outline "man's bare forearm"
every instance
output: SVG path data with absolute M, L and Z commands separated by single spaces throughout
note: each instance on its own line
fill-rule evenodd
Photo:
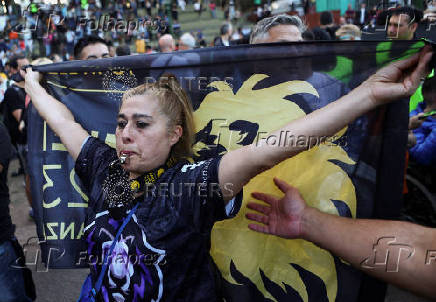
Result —
M 436 298 L 436 230 L 405 222 L 345 218 L 323 213 L 316 209 L 310 208 L 303 217 L 303 238 L 312 242 L 321 247 L 330 251 L 356 267 L 375 277 L 380 278 L 387 282 L 403 287 L 425 296 Z

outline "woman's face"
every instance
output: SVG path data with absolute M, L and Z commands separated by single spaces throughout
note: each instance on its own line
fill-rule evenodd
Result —
M 116 139 L 116 147 L 117 155 L 120 156 L 124 154 L 128 156 L 126 162 L 122 165 L 125 170 L 129 172 L 131 177 L 137 177 L 144 173 L 164 164 L 170 152 L 171 146 L 178 142 L 181 132 L 181 127 L 177 126 L 172 129 L 168 130 L 168 118 L 160 110 L 160 106 L 156 97 L 149 95 L 138 95 L 126 99 L 123 103 L 117 118 Z

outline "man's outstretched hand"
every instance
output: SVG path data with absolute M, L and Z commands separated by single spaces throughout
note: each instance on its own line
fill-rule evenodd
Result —
M 271 195 L 262 193 L 252 193 L 252 197 L 259 200 L 264 201 L 267 205 L 251 202 L 247 204 L 247 207 L 259 213 L 247 213 L 246 215 L 247 219 L 261 223 L 259 224 L 249 224 L 249 228 L 255 231 L 268 234 L 272 234 L 278 236 L 289 239 L 294 238 L 301 238 L 302 234 L 302 220 L 304 212 L 308 207 L 297 189 L 291 186 L 285 182 L 274 177 L 274 181 L 277 186 L 285 195 L 279 199 Z

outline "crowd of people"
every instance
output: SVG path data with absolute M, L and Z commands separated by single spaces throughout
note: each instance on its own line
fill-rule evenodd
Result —
M 179 10 L 184 11 L 190 4 L 198 11 L 209 10 L 211 18 L 217 18 L 216 11 L 223 10 L 226 21 L 216 33 L 216 37 L 207 41 L 201 29 L 189 33 L 195 40 L 195 48 L 213 46 L 225 46 L 237 44 L 247 44 L 251 30 L 250 26 L 232 26 L 242 17 L 240 13 L 236 16 L 229 17 L 229 4 L 224 0 L 219 7 L 214 0 L 197 0 L 172 2 L 171 6 L 165 6 L 162 0 L 116 1 L 92 1 L 84 7 L 82 2 L 76 0 L 64 5 L 32 4 L 25 8 L 18 5 L 9 5 L 8 12 L 0 16 L 0 52 L 1 61 L 0 70 L 4 68 L 5 63 L 15 54 L 23 54 L 30 58 L 47 57 L 56 62 L 74 59 L 73 48 L 80 38 L 94 34 L 109 42 L 111 56 L 116 55 L 116 47 L 129 48 L 131 53 L 150 53 L 160 51 L 156 43 L 162 35 L 171 34 L 176 41 L 176 49 L 178 49 L 178 40 L 183 33 L 179 20 Z M 358 10 L 352 9 L 351 5 L 339 19 L 335 20 L 332 13 L 328 11 L 321 13 L 319 17 L 319 26 L 306 30 L 303 35 L 305 40 L 343 40 L 360 39 L 363 31 L 379 25 L 385 25 L 387 11 L 376 7 L 368 9 L 363 2 Z M 428 3 L 425 11 L 414 10 L 414 23 L 432 23 L 436 18 L 436 6 L 433 1 Z M 265 5 L 254 12 L 256 22 L 271 15 L 271 7 Z M 306 7 L 306 13 L 311 13 L 311 9 Z M 388 30 L 389 38 L 395 38 Z
M 0 249 L 8 250 L 10 262 L 20 254 L 8 208 L 9 198 L 7 183 L 8 165 L 14 151 L 20 161 L 20 169 L 15 175 L 25 174 L 27 195 L 30 206 L 32 202 L 26 168 L 26 109 L 30 101 L 60 138 L 76 163 L 76 172 L 85 186 L 91 193 L 85 233 L 93 242 L 88 251 L 98 256 L 104 254 L 101 240 L 96 234 L 103 228 L 113 228 L 113 220 L 124 223 L 123 236 L 142 238 L 143 227 L 151 218 L 144 215 L 145 207 L 160 217 L 172 217 L 164 234 L 150 232 L 150 242 L 136 241 L 134 245 L 144 253 L 149 244 L 160 246 L 164 236 L 167 259 L 197 259 L 194 268 L 189 261 L 163 267 L 165 277 L 164 282 L 165 291 L 159 294 L 166 301 L 181 299 L 192 301 L 216 299 L 214 277 L 207 268 L 211 260 L 207 249 L 211 228 L 216 221 L 233 217 L 240 207 L 243 185 L 260 172 L 304 150 L 293 147 L 279 149 L 264 145 L 243 148 L 198 165 L 191 165 L 184 160 L 191 155 L 193 132 L 192 108 L 186 95 L 175 79 L 170 78 L 165 82 L 147 83 L 130 90 L 124 95 L 117 121 L 116 150 L 89 136 L 64 105 L 49 95 L 39 83 L 39 74 L 24 66 L 36 65 L 73 59 L 80 60 L 100 59 L 137 53 L 184 51 L 206 46 L 223 47 L 246 43 L 250 44 L 315 40 L 360 40 L 365 27 L 374 25 L 383 17 L 387 20 L 386 35 L 388 39 L 411 40 L 417 38 L 416 31 L 423 14 L 409 7 L 401 7 L 385 12 L 366 11 L 365 4 L 356 11 L 349 8 L 341 19 L 341 24 L 335 24 L 331 12 L 320 13 L 320 26 L 309 29 L 298 16 L 264 14 L 252 29 L 239 28 L 234 31 L 231 21 L 223 24 L 213 41 L 206 42 L 201 34 L 189 32 L 174 34 L 178 8 L 185 9 L 187 4 L 183 1 L 171 6 L 171 17 L 167 16 L 162 3 L 145 0 L 109 3 L 105 7 L 97 0 L 84 11 L 78 1 L 61 8 L 58 15 L 66 21 L 51 20 L 45 11 L 28 9 L 24 14 L 31 27 L 42 17 L 44 26 L 21 37 L 13 34 L 19 19 L 11 16 L 3 29 L 8 38 L 0 38 L 0 51 L 3 55 L 1 80 L 4 93 L 0 105 L 3 121 L 0 125 L 0 223 Z M 287 125 L 283 131 L 298 132 L 308 137 L 330 135 L 374 107 L 413 94 L 421 83 L 424 102 L 419 102 L 411 113 L 409 132 L 410 161 L 429 167 L 436 166 L 436 86 L 434 78 L 426 78 L 429 71 L 426 67 L 431 59 L 431 51 L 426 47 L 421 53 L 383 68 L 352 92 L 329 105 Z M 274 181 L 286 195 L 281 199 L 260 193 L 252 196 L 270 205 L 248 204 L 255 212 L 246 217 L 259 223 L 250 225 L 252 230 L 289 238 L 303 238 L 331 251 L 357 267 L 376 239 L 387 232 L 416 247 L 419 254 L 435 248 L 435 230 L 403 222 L 363 221 L 336 217 L 308 207 L 296 189 L 279 180 Z M 160 208 L 142 203 L 143 191 L 139 190 L 123 199 L 112 196 L 108 187 L 112 182 L 137 180 L 145 174 L 156 174 L 159 169 L 165 170 L 155 180 L 176 183 L 205 181 L 216 184 L 221 188 L 220 193 L 210 192 L 206 201 L 162 198 L 162 203 L 172 206 Z M 434 297 L 434 266 L 412 263 L 407 269 L 394 276 L 380 270 L 367 270 L 371 274 L 424 295 Z M 103 265 L 93 265 L 88 279 L 94 291 L 82 292 L 81 302 L 93 295 L 100 301 L 123 299 L 132 300 L 134 295 L 150 297 L 156 293 L 156 288 L 139 292 L 113 284 L 109 276 L 97 282 L 107 268 Z M 89 19 L 100 20 L 107 11 L 114 21 L 130 16 L 148 24 L 122 32 L 112 31 L 95 35 L 89 22 L 78 31 L 74 29 L 78 18 L 85 15 Z M 4 301 L 30 301 L 35 298 L 30 285 L 23 291 L 24 277 L 12 269 L 6 269 L 0 276 L 0 287 L 12 298 Z M 146 272 L 138 265 L 132 268 L 131 279 L 139 281 Z M 216 4 L 211 1 L 206 5 L 198 0 L 200 13 L 206 7 L 211 11 L 211 17 L 215 17 Z M 188 249 L 184 244 L 186 238 L 196 238 L 201 235 L 202 239 Z M 436 7 L 430 3 L 424 15 L 431 19 Z M 190 273 L 201 277 L 201 282 L 186 278 Z M 152 49 L 147 42 L 157 39 L 157 49 Z M 37 47 L 33 44 L 41 33 L 44 37 Z M 137 13 L 143 7 L 148 15 L 141 18 Z M 233 190 L 227 191 L 224 183 L 233 183 Z M 347 234 L 333 237 L 342 230 L 347 230 Z M 12 277 L 16 282 L 5 282 Z M 199 228 L 192 231 L 191 224 Z M 156 17 L 150 13 L 157 10 Z
M 162 0 L 118 1 L 110 2 L 96 0 L 84 7 L 81 1 L 70 1 L 66 5 L 32 4 L 27 7 L 22 7 L 18 5 L 11 5 L 7 8 L 11 13 L 0 16 L 0 29 L 3 33 L 0 37 L 0 50 L 4 50 L 3 63 L 11 54 L 22 53 L 29 57 L 48 57 L 54 61 L 74 59 L 73 46 L 81 37 L 94 34 L 110 42 L 111 55 L 115 55 L 115 49 L 119 46 L 128 46 L 134 53 L 147 53 L 160 51 L 153 44 L 163 35 L 172 32 L 176 38 L 180 37 L 179 9 L 184 11 L 188 5 L 193 7 L 201 15 L 202 11 L 208 10 L 212 18 L 216 18 L 216 10 L 222 9 L 228 17 L 229 4 L 218 7 L 214 0 L 199 1 L 188 1 L 188 4 L 182 0 L 177 3 L 173 1 L 169 7 L 164 5 Z M 196 40 L 196 47 L 204 47 L 212 45 L 212 41 L 206 42 L 201 29 L 191 33 Z

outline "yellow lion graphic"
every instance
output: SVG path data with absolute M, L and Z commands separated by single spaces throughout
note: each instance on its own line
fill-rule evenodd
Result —
M 245 217 L 246 210 L 245 203 L 251 199 L 251 191 L 257 191 L 281 195 L 280 191 L 273 185 L 272 178 L 276 176 L 297 187 L 308 204 L 326 212 L 339 215 L 332 200 L 340 200 L 347 204 L 354 218 L 356 213 L 356 199 L 355 190 L 350 178 L 343 170 L 328 160 L 336 160 L 352 165 L 356 164 L 339 145 L 331 143 L 318 145 L 307 151 L 303 152 L 254 178 L 244 188 L 244 200 L 239 214 L 233 219 L 217 223 L 213 229 L 211 253 L 223 276 L 230 283 L 237 283 L 230 273 L 231 261 L 240 273 L 252 281 L 265 298 L 275 300 L 266 288 L 262 278 L 266 277 L 284 289 L 286 284 L 295 289 L 304 301 L 308 301 L 308 291 L 298 272 L 290 263 L 296 264 L 318 276 L 325 283 L 328 300 L 334 302 L 337 292 L 337 276 L 333 257 L 330 253 L 304 240 L 287 240 L 254 232 L 248 229 L 248 221 Z M 197 132 L 206 134 L 208 139 L 198 141 L 193 150 L 199 155 L 213 148 L 218 148 L 219 154 L 255 142 L 259 139 L 260 133 L 269 133 L 296 119 L 305 115 L 298 105 L 283 98 L 294 94 L 305 93 L 320 96 L 310 83 L 303 81 L 288 81 L 268 88 L 253 90 L 254 85 L 269 76 L 261 74 L 255 74 L 245 81 L 235 95 L 227 82 L 213 82 L 209 85 L 217 89 L 207 95 L 195 113 Z M 341 137 L 347 129 L 342 129 L 336 136 Z

